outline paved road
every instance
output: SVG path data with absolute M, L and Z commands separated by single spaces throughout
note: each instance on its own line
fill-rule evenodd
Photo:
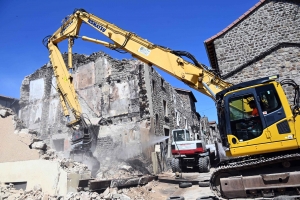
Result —
M 180 188 L 178 187 L 178 183 L 182 181 L 191 181 L 194 183 L 198 183 L 199 181 L 208 180 L 210 179 L 210 175 L 213 170 L 212 168 L 210 173 L 198 173 L 194 172 L 186 173 L 182 173 L 182 179 L 176 179 L 174 173 L 167 173 L 161 174 L 159 175 L 159 179 L 169 180 L 170 181 L 168 185 L 164 184 L 161 185 L 164 189 L 165 195 L 167 192 L 169 196 L 182 196 L 187 200 L 194 200 L 199 197 L 204 196 L 213 196 L 213 193 L 211 192 L 209 187 L 201 187 L 197 184 L 187 188 Z M 170 182 L 174 182 L 171 185 Z M 176 187 L 176 189 L 173 188 Z

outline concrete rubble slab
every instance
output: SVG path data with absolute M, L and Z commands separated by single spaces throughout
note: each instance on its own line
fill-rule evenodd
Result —
M 0 173 L 0 178 L 1 182 L 7 183 L 22 182 L 26 181 L 27 183 L 26 190 L 33 190 L 35 185 L 40 184 L 44 191 L 51 195 L 66 195 L 68 191 L 68 185 L 73 184 L 72 180 L 68 180 L 68 173 L 63 170 L 63 169 L 59 167 L 59 163 L 57 161 L 39 160 L 31 160 L 29 161 L 24 161 L 12 162 L 0 163 L 0 172 L 6 171 L 4 173 Z
M 7 110 L 4 109 L 0 109 L 0 116 L 4 118 L 5 117 L 9 115 L 7 114 L 9 114 Z

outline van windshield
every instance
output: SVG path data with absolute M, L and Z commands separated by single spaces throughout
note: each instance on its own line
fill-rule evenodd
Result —
M 173 140 L 176 141 L 185 141 L 185 134 L 184 130 L 176 130 L 174 131 L 173 132 Z

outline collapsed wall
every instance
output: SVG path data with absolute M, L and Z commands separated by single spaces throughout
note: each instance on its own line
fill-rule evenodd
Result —
M 101 163 L 101 171 L 107 170 L 116 159 L 125 160 L 142 154 L 143 146 L 142 141 L 146 141 L 149 133 L 149 110 L 146 105 L 148 100 L 143 72 L 146 66 L 141 62 L 134 60 L 115 60 L 102 52 L 98 52 L 89 56 L 76 54 L 73 55 L 73 62 L 75 70 L 73 74 L 75 88 L 83 111 L 90 120 L 96 123 L 95 129 L 97 137 L 97 141 L 93 149 L 93 154 Z M 71 149 L 70 143 L 72 131 L 66 127 L 67 122 L 64 116 L 63 116 L 58 94 L 56 90 L 56 82 L 53 76 L 53 71 L 52 66 L 48 63 L 24 79 L 21 87 L 20 110 L 19 115 L 29 129 L 34 130 L 38 132 L 38 136 L 54 149 L 62 153 L 62 155 L 67 157 Z
M 20 119 L 16 115 L 12 109 L 4 107 L 0 105 L 0 135 L 2 139 L 0 141 L 0 192 L 0 199 L 13 195 L 19 196 L 16 191 L 10 192 L 11 187 L 9 186 L 12 184 L 19 188 L 26 189 L 28 192 L 20 191 L 24 196 L 24 198 L 35 189 L 37 185 L 45 192 L 51 195 L 65 195 L 69 192 L 73 192 L 77 191 L 79 179 L 87 178 L 91 178 L 91 172 L 86 165 L 67 159 L 59 159 L 54 150 L 50 149 L 46 144 L 36 137 L 37 131 L 27 129 Z M 6 184 L 7 187 L 1 187 L 1 184 Z

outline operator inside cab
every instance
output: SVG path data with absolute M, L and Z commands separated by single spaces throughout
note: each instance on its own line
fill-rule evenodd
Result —
M 256 104 L 254 100 L 252 100 L 248 103 L 251 109 L 253 109 L 251 115 L 253 117 L 255 117 L 259 115 L 258 112 L 258 110 Z

